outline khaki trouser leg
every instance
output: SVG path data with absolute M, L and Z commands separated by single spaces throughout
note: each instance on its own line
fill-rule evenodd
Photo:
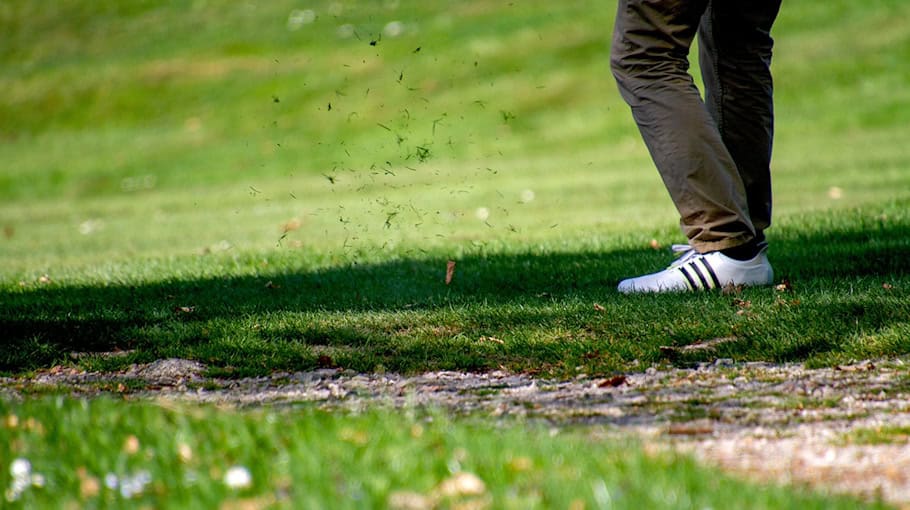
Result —
M 722 122 L 723 133 L 716 119 L 748 118 L 751 107 L 731 115 L 739 96 L 730 93 L 737 83 L 735 74 L 721 73 L 712 82 L 709 98 L 710 108 L 703 102 L 689 72 L 688 52 L 703 16 L 712 11 L 710 0 L 619 0 L 611 54 L 611 65 L 622 95 L 631 108 L 644 140 L 679 213 L 681 226 L 691 245 L 701 252 L 720 250 L 748 242 L 770 223 L 770 177 L 742 176 L 735 157 L 750 159 L 755 151 L 747 143 L 735 145 L 736 157 L 725 144 L 726 140 L 746 140 L 748 133 L 736 133 L 742 121 Z M 718 57 L 727 45 L 726 32 L 717 30 L 723 20 L 715 18 L 710 40 L 716 47 L 710 66 L 722 69 L 733 62 Z M 752 189 L 768 190 L 766 194 L 755 193 L 757 205 L 767 203 L 767 213 L 756 216 L 759 224 L 755 225 L 750 214 L 750 200 L 745 182 Z M 767 162 L 770 155 L 770 129 L 769 136 L 758 142 L 769 154 L 760 163 L 742 166 L 750 173 L 761 167 L 767 174 Z M 736 5 L 728 8 L 733 10 L 750 2 L 723 0 Z M 752 82 L 765 83 L 749 77 Z
M 770 226 L 772 203 L 770 168 L 773 136 L 773 86 L 770 68 L 773 42 L 770 31 L 781 5 L 781 0 L 743 1 L 711 0 L 701 20 L 699 30 L 699 56 L 705 88 L 705 103 L 721 134 L 724 144 L 732 156 L 744 185 L 750 218 L 756 230 L 759 234 Z

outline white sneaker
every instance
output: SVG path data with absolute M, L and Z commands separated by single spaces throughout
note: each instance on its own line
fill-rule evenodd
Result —
M 738 286 L 753 286 L 768 285 L 773 282 L 773 270 L 766 256 L 767 245 L 763 246 L 757 256 L 747 261 L 740 261 L 726 256 L 719 252 L 700 254 L 687 245 L 674 245 L 673 250 L 683 254 L 663 271 L 621 281 L 616 289 L 622 293 L 679 292 L 719 289 L 729 285 Z

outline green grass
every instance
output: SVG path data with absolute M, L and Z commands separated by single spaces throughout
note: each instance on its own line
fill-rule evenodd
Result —
M 423 501 L 421 508 L 458 508 L 545 508 L 862 508 L 860 501 L 774 486 L 754 486 L 697 466 L 690 459 L 659 450 L 645 455 L 637 445 L 621 447 L 604 442 L 596 430 L 551 430 L 534 423 L 474 421 L 454 422 L 441 415 L 375 412 L 348 417 L 310 409 L 261 409 L 226 413 L 215 408 L 175 404 L 125 403 L 107 399 L 84 401 L 61 398 L 46 398 L 13 405 L 0 400 L 0 458 L 4 459 L 0 484 L 7 492 L 9 508 L 150 508 L 394 508 L 397 501 Z M 29 461 L 32 474 L 43 478 L 37 488 L 28 476 L 20 488 L 7 468 L 15 458 Z M 231 467 L 242 467 L 250 474 L 250 486 L 230 489 L 224 480 Z M 471 474 L 484 485 L 447 493 L 442 487 Z
M 778 279 L 792 282 L 792 292 L 753 288 L 738 295 L 618 296 L 613 289 L 620 278 L 660 268 L 670 257 L 649 244 L 680 242 L 674 211 L 608 71 L 608 46 L 614 6 L 571 2 L 416 2 L 412 1 L 292 2 L 62 0 L 53 2 L 7 0 L 0 7 L 0 373 L 21 375 L 62 363 L 105 370 L 164 357 L 197 358 L 215 375 L 239 376 L 331 366 L 363 371 L 484 370 L 498 367 L 558 377 L 632 370 L 655 363 L 689 363 L 710 356 L 830 365 L 855 358 L 905 356 L 910 350 L 910 127 L 910 33 L 903 28 L 910 6 L 899 0 L 786 2 L 774 32 L 778 119 L 774 166 L 776 224 L 768 233 Z M 21 506 L 123 506 L 103 482 L 104 474 L 152 476 L 135 506 L 211 507 L 238 498 L 260 505 L 382 507 L 395 490 L 431 494 L 458 464 L 487 482 L 483 499 L 494 508 L 568 507 L 578 499 L 588 508 L 615 507 L 854 507 L 855 501 L 821 499 L 786 489 L 748 486 L 700 469 L 684 458 L 650 456 L 575 432 L 553 437 L 533 425 L 376 414 L 351 416 L 285 408 L 222 413 L 215 409 L 43 396 L 39 388 L 21 403 L 0 399 L 0 416 L 17 416 L 0 429 L 0 486 L 10 487 L 9 461 L 26 457 L 47 483 L 22 493 Z M 739 339 L 712 352 L 664 360 L 659 347 L 729 336 Z M 254 486 L 235 494 L 219 480 L 234 463 L 251 469 Z M 443 281 L 448 260 L 458 262 L 452 284 Z M 194 459 L 181 463 L 177 444 L 189 446 Z M 134 455 L 122 449 L 131 434 L 141 447 Z M 121 350 L 124 357 L 69 355 Z
M 62 362 L 70 352 L 134 349 L 129 357 L 85 359 L 80 363 L 111 368 L 132 362 L 175 356 L 199 359 L 216 369 L 241 375 L 315 367 L 328 354 L 331 366 L 367 371 L 382 370 L 409 372 L 430 369 L 490 369 L 500 367 L 565 375 L 578 368 L 599 373 L 621 370 L 636 360 L 648 364 L 662 361 L 661 347 L 732 335 L 739 339 L 712 352 L 689 355 L 688 362 L 712 355 L 739 359 L 804 360 L 827 364 L 858 358 L 900 355 L 908 351 L 909 281 L 904 271 L 910 221 L 897 205 L 886 223 L 867 220 L 864 212 L 840 213 L 839 224 L 853 227 L 838 231 L 825 227 L 809 233 L 810 216 L 791 237 L 776 234 L 772 256 L 782 276 L 792 281 L 792 292 L 756 288 L 734 296 L 719 295 L 629 297 L 617 295 L 611 288 L 624 271 L 638 272 L 661 264 L 668 256 L 648 248 L 613 250 L 599 242 L 578 243 L 572 252 L 555 243 L 524 247 L 522 252 L 502 246 L 472 250 L 453 257 L 457 262 L 455 279 L 448 287 L 444 282 L 446 257 L 430 254 L 386 258 L 367 254 L 359 261 L 315 262 L 298 252 L 193 255 L 52 272 L 49 284 L 30 279 L 22 286 L 12 281 L 4 290 L 3 326 L 12 348 L 3 352 L 0 365 L 7 370 L 26 370 Z M 496 337 L 504 343 L 482 342 L 484 336 Z
M 775 29 L 778 132 L 775 157 L 776 223 L 768 233 L 778 280 L 791 280 L 793 293 L 758 288 L 734 297 L 721 295 L 624 297 L 613 290 L 618 279 L 662 267 L 670 257 L 649 244 L 680 242 L 672 206 L 609 76 L 607 48 L 613 8 L 578 5 L 396 2 L 314 3 L 311 24 L 292 1 L 244 5 L 228 2 L 6 2 L 0 10 L 0 161 L 0 324 L 5 347 L 0 353 L 0 372 L 17 373 L 68 362 L 70 352 L 132 350 L 117 360 L 83 357 L 86 368 L 111 368 L 172 355 L 202 360 L 216 373 L 242 375 L 333 366 L 358 370 L 507 369 L 570 377 L 577 371 L 607 373 L 664 361 L 658 347 L 728 336 L 739 338 L 714 354 L 744 360 L 807 360 L 814 365 L 907 353 L 910 346 L 910 213 L 909 146 L 908 35 L 897 22 L 910 8 L 897 0 L 860 6 L 847 1 L 786 4 Z M 446 261 L 458 262 L 453 282 L 444 284 Z

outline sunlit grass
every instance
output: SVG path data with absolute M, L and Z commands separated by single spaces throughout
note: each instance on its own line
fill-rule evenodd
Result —
M 265 409 L 226 412 L 215 408 L 168 403 L 127 403 L 104 399 L 81 401 L 59 397 L 10 404 L 0 400 L 0 487 L 4 488 L 5 507 L 17 508 L 114 506 L 118 508 L 273 508 L 449 508 L 464 504 L 477 508 L 842 508 L 864 507 L 861 502 L 847 498 L 825 497 L 800 489 L 750 485 L 695 465 L 692 460 L 655 447 L 644 453 L 639 444 L 627 443 L 622 447 L 606 440 L 607 431 L 551 429 L 540 424 L 505 421 L 451 420 L 439 414 L 374 412 L 352 416 L 305 409 Z

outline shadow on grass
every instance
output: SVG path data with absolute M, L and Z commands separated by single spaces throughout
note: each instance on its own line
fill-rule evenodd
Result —
M 747 289 L 740 297 L 714 293 L 683 296 L 621 296 L 613 290 L 619 278 L 652 270 L 669 261 L 666 252 L 651 250 L 567 253 L 477 255 L 459 259 L 453 284 L 444 284 L 445 259 L 411 259 L 263 276 L 175 280 L 137 286 L 72 287 L 54 286 L 24 291 L 0 291 L 0 328 L 4 342 L 0 371 L 13 372 L 44 367 L 66 360 L 70 353 L 135 350 L 127 360 L 142 361 L 167 356 L 192 357 L 238 375 L 339 365 L 357 370 L 489 369 L 503 366 L 511 369 L 568 374 L 578 365 L 595 372 L 623 370 L 634 360 L 651 363 L 661 359 L 660 345 L 685 345 L 699 340 L 733 335 L 740 339 L 715 355 L 772 360 L 803 360 L 817 356 L 850 356 L 857 336 L 891 332 L 898 340 L 884 338 L 881 356 L 910 351 L 910 341 L 899 340 L 910 319 L 906 289 L 910 282 L 910 224 L 875 224 L 853 229 L 807 233 L 782 231 L 772 238 L 772 259 L 780 279 L 792 280 L 795 291 L 783 294 L 772 289 Z

